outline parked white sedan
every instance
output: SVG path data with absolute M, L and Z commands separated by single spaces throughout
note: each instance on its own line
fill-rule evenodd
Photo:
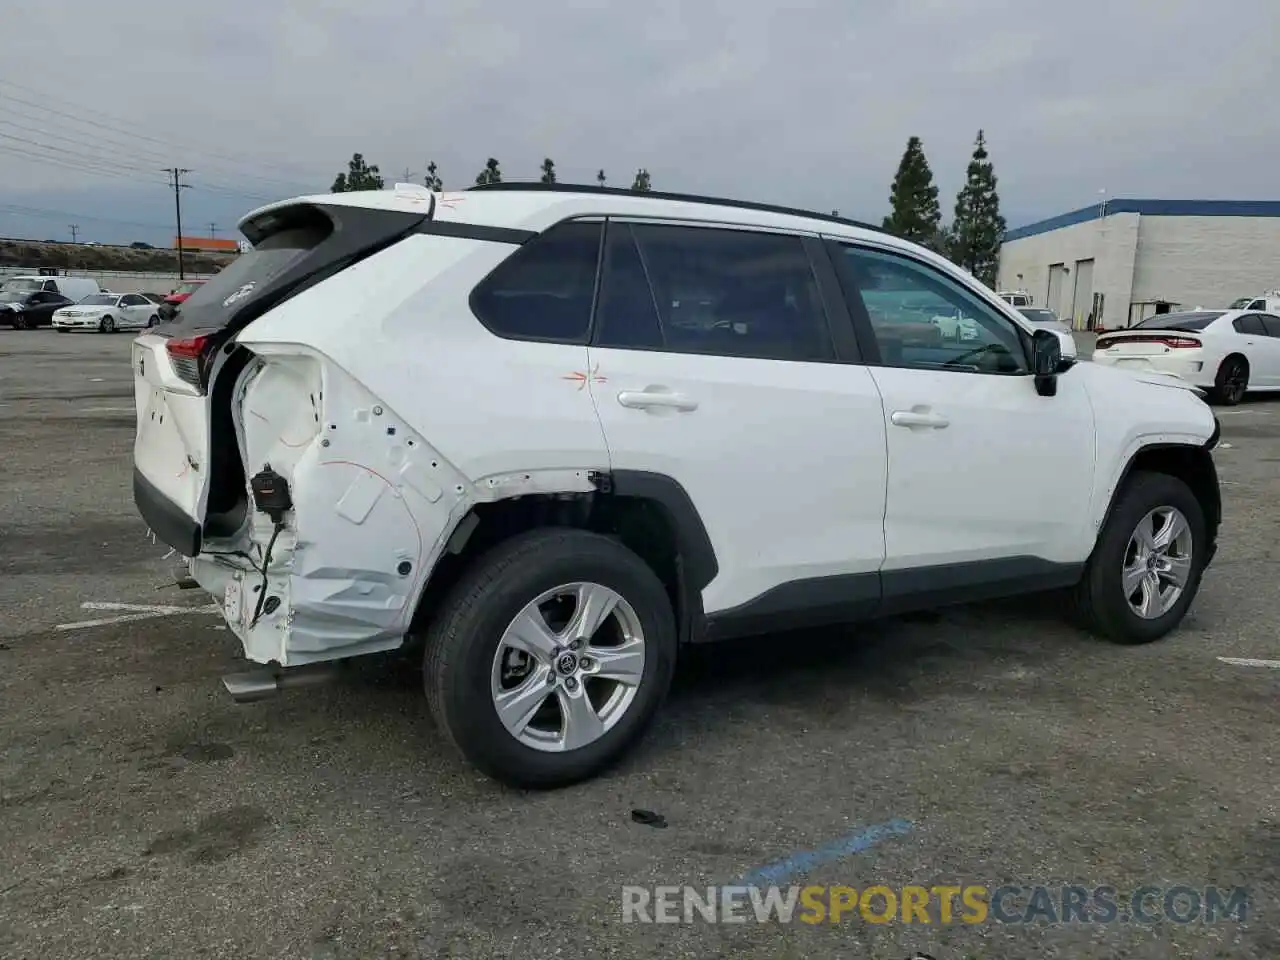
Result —
M 1250 391 L 1271 391 L 1280 389 L 1280 316 L 1245 310 L 1199 310 L 1151 317 L 1132 327 L 1098 336 L 1093 357 L 1095 363 L 1175 375 L 1207 391 L 1216 402 L 1234 406 Z
M 73 330 L 92 330 L 109 333 L 119 330 L 136 330 L 154 326 L 159 322 L 158 305 L 139 294 L 119 294 L 104 292 L 86 297 L 71 305 L 53 312 L 52 327 L 61 332 Z

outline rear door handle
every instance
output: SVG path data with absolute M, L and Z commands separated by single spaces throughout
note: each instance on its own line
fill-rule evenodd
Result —
M 625 407 L 637 409 L 664 408 L 687 412 L 695 411 L 698 406 L 696 401 L 682 394 L 665 390 L 651 388 L 641 391 L 621 391 L 617 396 L 618 402 Z
M 891 421 L 894 425 L 912 428 L 924 428 L 943 429 L 949 426 L 949 420 L 941 415 L 921 410 L 911 410 L 907 411 L 896 411 L 891 414 Z

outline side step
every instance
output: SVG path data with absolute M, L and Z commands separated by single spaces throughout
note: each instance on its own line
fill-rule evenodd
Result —
M 339 670 L 328 663 L 289 668 L 279 668 L 263 667 L 250 671 L 223 676 L 222 682 L 227 691 L 237 703 L 249 703 L 268 699 L 287 689 L 325 684 L 337 678 Z

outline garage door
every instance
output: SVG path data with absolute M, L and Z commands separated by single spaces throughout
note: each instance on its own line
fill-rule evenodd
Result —
M 1046 306 L 1060 316 L 1064 315 L 1062 299 L 1065 275 L 1065 264 L 1051 264 L 1049 268 L 1048 289 L 1046 300 Z
M 1074 294 L 1072 306 L 1069 317 L 1063 314 L 1063 319 L 1068 321 L 1074 329 L 1085 329 L 1088 314 L 1092 308 L 1094 259 L 1076 261 L 1074 275 Z

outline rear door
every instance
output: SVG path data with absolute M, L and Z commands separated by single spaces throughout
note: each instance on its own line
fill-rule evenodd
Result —
M 136 505 L 158 537 L 190 556 L 199 550 L 209 497 L 210 476 L 220 475 L 220 458 L 238 456 L 230 417 L 218 418 L 229 435 L 211 439 L 214 403 L 229 406 L 234 371 L 219 381 L 222 370 L 235 371 L 233 356 L 219 349 L 240 329 L 293 294 L 373 252 L 399 240 L 428 218 L 427 210 L 412 213 L 339 205 L 297 203 L 264 209 L 242 225 L 242 230 L 256 245 L 190 294 L 174 320 L 136 338 L 132 356 L 137 424 L 134 451 Z
M 128 329 L 140 329 L 146 327 L 149 314 L 149 302 L 143 297 L 136 294 L 128 294 L 121 298 L 121 311 L 123 320 Z
M 859 364 L 850 326 L 828 320 L 828 310 L 844 310 L 829 261 L 816 237 L 674 222 L 631 222 L 611 217 L 590 355 L 591 385 L 614 471 L 657 471 L 677 480 L 691 499 L 719 556 L 730 559 L 710 583 L 698 583 L 707 614 L 727 610 L 766 596 L 771 590 L 816 591 L 813 617 L 869 608 L 878 602 L 885 499 L 885 433 L 880 396 L 867 368 Z M 790 604 L 784 593 L 762 600 L 759 612 Z

